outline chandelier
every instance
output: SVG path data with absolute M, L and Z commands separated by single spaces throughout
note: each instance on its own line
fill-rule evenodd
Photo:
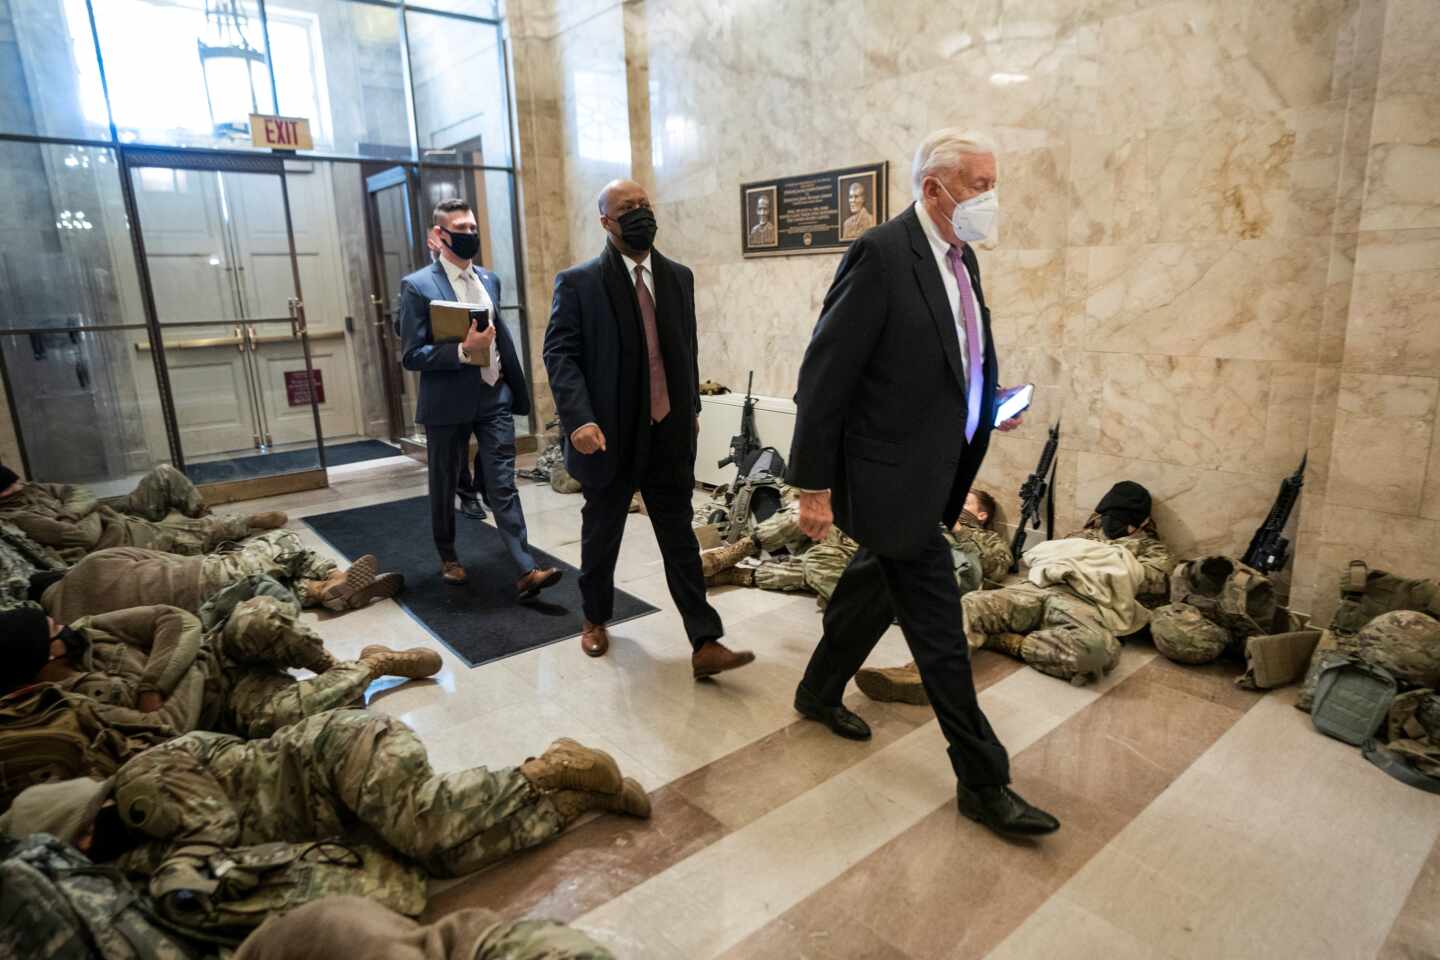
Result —
M 249 115 L 260 111 L 256 90 L 258 82 L 262 90 L 267 82 L 265 53 L 252 45 L 246 34 L 250 22 L 241 0 L 205 0 L 205 36 L 197 41 L 210 117 L 215 137 L 219 139 L 248 139 L 250 134 Z

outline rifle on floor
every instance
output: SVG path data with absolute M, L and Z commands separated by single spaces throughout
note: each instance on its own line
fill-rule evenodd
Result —
M 1284 567 L 1288 559 L 1289 540 L 1283 533 L 1304 482 L 1303 476 L 1308 459 L 1307 451 L 1294 474 L 1282 481 L 1277 497 L 1267 517 L 1254 534 L 1247 550 L 1242 558 L 1243 563 L 1264 574 L 1270 574 Z
M 1054 506 L 1053 487 L 1055 468 L 1055 456 L 1058 445 L 1060 422 L 1058 419 L 1050 429 L 1048 438 L 1036 468 L 1023 483 L 1019 492 L 1020 504 L 1020 513 L 1011 547 L 1012 561 L 1009 572 L 1017 572 L 1026 537 L 1026 529 L 1029 524 L 1039 529 L 1042 500 L 1046 506 L 1046 539 L 1052 539 L 1054 534 Z

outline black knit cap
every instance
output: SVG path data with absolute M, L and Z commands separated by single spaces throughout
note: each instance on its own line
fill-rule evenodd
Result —
M 0 693 L 7 692 L 30 683 L 50 659 L 50 632 L 47 614 L 37 603 L 22 603 L 0 610 Z
M 1129 480 L 1117 482 L 1096 505 L 1096 513 L 1103 515 L 1112 515 L 1135 527 L 1141 525 L 1150 515 L 1152 501 L 1151 496 L 1147 489 L 1138 483 Z
M 19 476 L 7 466 L 0 464 L 0 491 L 5 490 L 19 479 Z

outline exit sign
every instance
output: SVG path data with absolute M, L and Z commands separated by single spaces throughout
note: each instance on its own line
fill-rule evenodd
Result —
M 257 147 L 286 150 L 314 150 L 314 145 L 307 119 L 251 114 L 250 123 L 253 145 Z

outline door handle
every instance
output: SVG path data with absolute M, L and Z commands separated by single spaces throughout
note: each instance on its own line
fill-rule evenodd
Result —
M 242 326 L 241 324 L 237 323 L 234 326 L 234 333 L 237 344 L 237 351 L 243 355 L 246 349 Z
M 248 343 L 248 347 L 251 352 L 255 352 L 256 346 L 256 332 L 253 324 L 246 325 L 246 335 Z

